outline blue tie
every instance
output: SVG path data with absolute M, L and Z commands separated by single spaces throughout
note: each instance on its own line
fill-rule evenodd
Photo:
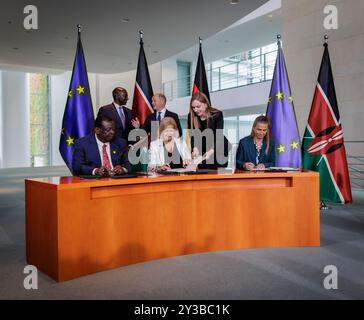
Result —
M 118 107 L 118 109 L 117 107 L 118 113 L 120 117 L 123 129 L 125 129 L 125 116 L 123 112 L 122 107 Z
M 161 120 L 161 112 L 158 112 L 157 120 L 160 122 Z

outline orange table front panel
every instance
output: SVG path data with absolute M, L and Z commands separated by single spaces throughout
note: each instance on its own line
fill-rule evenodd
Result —
M 33 179 L 26 179 L 26 227 L 27 261 L 58 281 L 64 281 L 91 273 L 149 260 L 201 252 L 246 248 L 293 246 L 320 246 L 319 195 L 318 174 L 313 172 L 295 172 L 293 173 L 254 173 L 190 175 L 130 178 L 117 180 L 105 179 L 90 181 L 72 177 Z

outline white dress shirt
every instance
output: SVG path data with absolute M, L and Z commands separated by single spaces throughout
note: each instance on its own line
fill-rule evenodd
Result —
M 163 108 L 161 111 L 158 112 L 157 110 L 156 113 L 156 119 L 158 119 L 158 116 L 159 112 L 160 112 L 160 121 L 161 120 L 165 117 L 166 109 L 167 108 Z

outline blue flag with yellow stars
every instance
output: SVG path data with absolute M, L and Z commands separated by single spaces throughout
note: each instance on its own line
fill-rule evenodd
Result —
M 285 63 L 280 41 L 278 41 L 278 50 L 269 99 L 266 114 L 269 118 L 271 127 L 270 128 L 271 139 L 275 142 L 276 150 L 276 166 L 283 167 L 292 167 L 296 168 L 301 167 L 302 160 L 301 157 L 301 151 L 300 138 L 295 115 L 294 106 Z
M 61 155 L 68 167 L 72 171 L 72 156 L 76 140 L 93 132 L 94 120 L 94 115 L 90 93 L 86 65 L 79 31 L 78 38 L 77 49 L 68 94 L 66 105 L 63 117 L 60 140 L 60 144 L 59 148 Z

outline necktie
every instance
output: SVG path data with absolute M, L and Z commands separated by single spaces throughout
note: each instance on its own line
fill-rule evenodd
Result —
M 102 149 L 103 163 L 104 167 L 108 170 L 111 170 L 112 169 L 111 165 L 106 149 L 107 145 L 105 144 L 103 144 Z
M 118 107 L 117 110 L 118 108 L 118 113 L 120 117 L 123 129 L 125 129 L 125 117 L 124 113 L 122 109 L 122 107 Z
M 161 120 L 161 112 L 158 112 L 157 120 L 160 122 Z

